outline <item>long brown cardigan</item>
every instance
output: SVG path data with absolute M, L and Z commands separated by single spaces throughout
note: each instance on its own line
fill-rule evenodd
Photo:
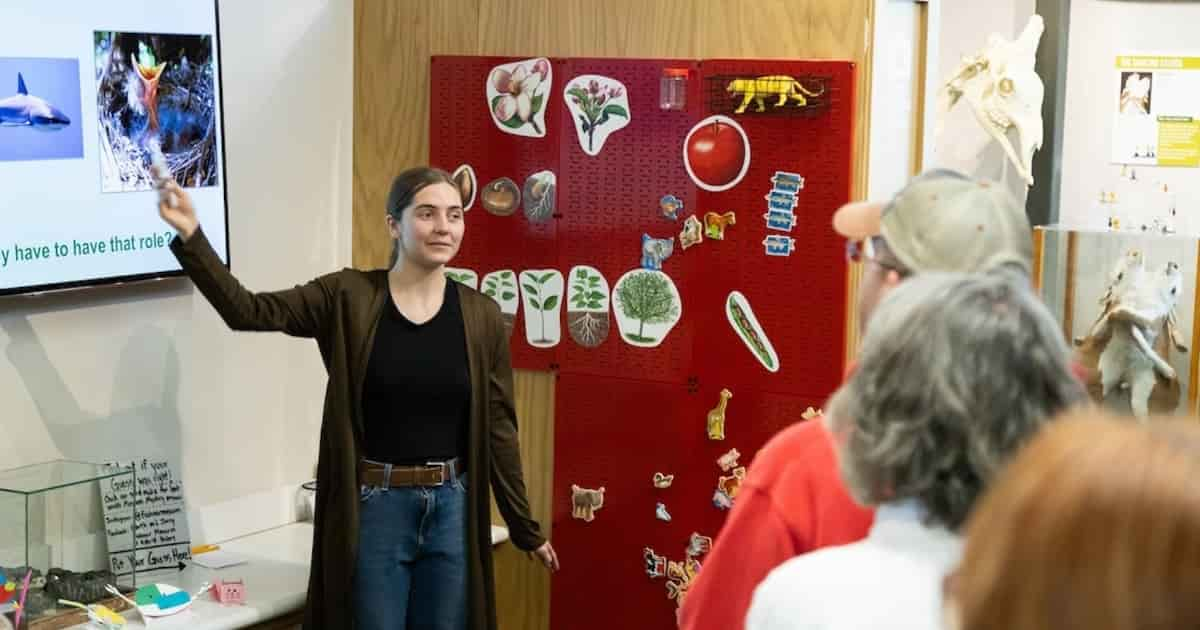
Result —
M 361 393 L 374 335 L 389 289 L 386 270 L 361 271 L 344 268 L 288 290 L 266 293 L 249 292 L 224 266 L 199 228 L 185 243 L 176 237 L 169 246 L 187 274 L 227 324 L 234 330 L 276 331 L 317 341 L 328 375 L 319 448 L 314 538 L 304 626 L 305 630 L 354 628 L 352 584 L 357 549 L 359 494 L 356 466 L 364 436 Z M 508 340 L 498 306 L 489 298 L 459 283 L 472 391 L 467 460 L 468 490 L 468 629 L 495 630 L 496 622 L 490 531 L 490 482 L 514 544 L 526 552 L 537 548 L 546 541 L 530 514 L 520 460 Z

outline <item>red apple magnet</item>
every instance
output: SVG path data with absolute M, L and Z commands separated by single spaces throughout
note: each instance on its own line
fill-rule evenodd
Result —
M 728 190 L 740 182 L 747 172 L 750 162 L 750 144 L 744 129 L 732 118 L 721 115 L 713 115 L 697 123 L 687 134 L 683 147 L 683 158 L 685 167 L 690 177 L 700 188 L 712 192 Z

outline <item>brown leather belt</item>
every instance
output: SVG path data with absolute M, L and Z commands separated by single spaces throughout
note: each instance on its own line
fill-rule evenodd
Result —
M 424 465 L 414 466 L 392 465 L 362 459 L 359 464 L 359 480 L 361 484 L 383 487 L 439 486 L 453 481 L 463 472 L 460 468 L 460 458 L 455 458 L 442 462 L 434 462 Z

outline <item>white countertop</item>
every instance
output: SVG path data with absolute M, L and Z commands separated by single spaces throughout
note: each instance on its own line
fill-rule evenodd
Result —
M 246 605 L 222 605 L 208 593 L 196 599 L 188 609 L 168 617 L 152 618 L 149 627 L 135 610 L 122 611 L 127 621 L 127 628 L 147 628 L 206 630 L 222 630 L 239 628 L 293 612 L 303 607 L 307 588 L 313 530 L 312 523 L 298 522 L 220 543 L 221 549 L 245 557 L 246 563 L 215 570 L 189 563 L 186 569 L 169 573 L 161 572 L 146 575 L 145 581 L 139 576 L 139 583 L 157 582 L 174 586 L 193 593 L 206 581 L 218 579 L 241 579 L 246 586 Z M 509 539 L 508 528 L 492 525 L 492 545 L 497 545 Z M 81 630 L 92 628 L 87 623 L 71 627 Z

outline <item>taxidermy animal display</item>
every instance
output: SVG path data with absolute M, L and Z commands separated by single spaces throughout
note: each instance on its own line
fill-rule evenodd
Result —
M 997 34 L 991 35 L 982 51 L 975 55 L 964 57 L 957 72 L 939 90 L 939 119 L 943 118 L 959 101 L 965 99 L 979 123 L 1002 148 L 1028 186 L 1033 186 L 1032 155 L 1043 143 L 1043 124 L 1041 113 L 1045 87 L 1034 69 L 1036 50 L 1045 26 L 1042 17 L 1034 14 L 1018 38 L 1011 41 Z M 1008 130 L 1015 130 L 1018 145 L 1013 145 L 1008 136 Z
M 1109 275 L 1105 290 L 1098 300 L 1101 307 L 1101 312 L 1089 330 L 1088 336 L 1096 336 L 1099 325 L 1104 318 L 1119 301 L 1121 297 L 1129 287 L 1141 282 L 1145 271 L 1144 256 L 1140 249 L 1131 248 L 1122 257 L 1118 259 Z M 1078 337 L 1074 339 L 1075 346 L 1082 345 L 1087 337 Z
M 725 92 L 743 96 L 742 101 L 733 113 L 738 114 L 744 113 L 751 100 L 756 101 L 756 112 L 765 112 L 765 99 L 770 98 L 777 99 L 774 106 L 779 107 L 785 106 L 789 100 L 795 101 L 798 108 L 807 105 L 807 97 L 819 97 L 825 92 L 823 87 L 818 91 L 811 91 L 791 76 L 781 75 L 774 75 L 748 79 L 734 79 L 727 84 Z
M 1114 301 L 1094 327 L 1093 338 L 1107 341 L 1098 359 L 1102 396 L 1105 400 L 1116 391 L 1128 388 L 1130 405 L 1135 416 L 1142 417 L 1149 415 L 1150 396 L 1159 376 L 1172 383 L 1177 379 L 1176 370 L 1153 348 L 1158 337 L 1164 330 L 1179 352 L 1187 352 L 1177 329 L 1174 309 L 1182 289 L 1182 274 L 1177 263 L 1170 262 L 1159 272 L 1132 267 L 1124 268 L 1124 274 L 1117 280 Z M 1123 262 L 1131 260 L 1128 253 Z

